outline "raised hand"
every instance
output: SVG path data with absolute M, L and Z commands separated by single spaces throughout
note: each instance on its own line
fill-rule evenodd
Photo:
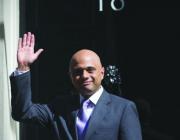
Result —
M 30 32 L 23 34 L 23 38 L 19 38 L 18 47 L 17 54 L 18 70 L 23 71 L 29 70 L 30 68 L 30 64 L 32 64 L 38 57 L 43 50 L 44 49 L 40 49 L 36 52 L 34 52 L 35 40 L 35 36 Z

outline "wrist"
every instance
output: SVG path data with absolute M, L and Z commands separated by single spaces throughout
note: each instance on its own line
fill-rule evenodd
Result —
M 17 70 L 20 71 L 29 71 L 30 69 L 30 67 L 28 66 L 22 65 L 18 65 Z

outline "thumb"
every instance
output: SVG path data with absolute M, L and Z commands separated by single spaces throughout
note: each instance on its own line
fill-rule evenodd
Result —
M 39 56 L 43 51 L 45 49 L 39 49 L 35 54 L 36 58 L 39 57 Z

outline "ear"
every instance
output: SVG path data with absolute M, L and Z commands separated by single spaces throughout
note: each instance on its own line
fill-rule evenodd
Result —
M 102 80 L 104 78 L 105 70 L 103 66 L 101 69 Z

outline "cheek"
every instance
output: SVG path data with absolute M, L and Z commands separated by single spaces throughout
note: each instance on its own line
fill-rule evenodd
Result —
M 98 75 L 94 76 L 94 78 L 96 82 L 97 83 L 101 83 L 101 82 L 103 78 L 102 74 L 96 74 Z
M 78 85 L 79 81 L 80 81 L 80 77 L 78 76 L 75 77 L 74 78 L 73 76 L 72 81 L 74 85 Z
M 72 78 L 71 78 L 73 81 L 77 81 L 80 77 L 81 76 L 72 76 Z

